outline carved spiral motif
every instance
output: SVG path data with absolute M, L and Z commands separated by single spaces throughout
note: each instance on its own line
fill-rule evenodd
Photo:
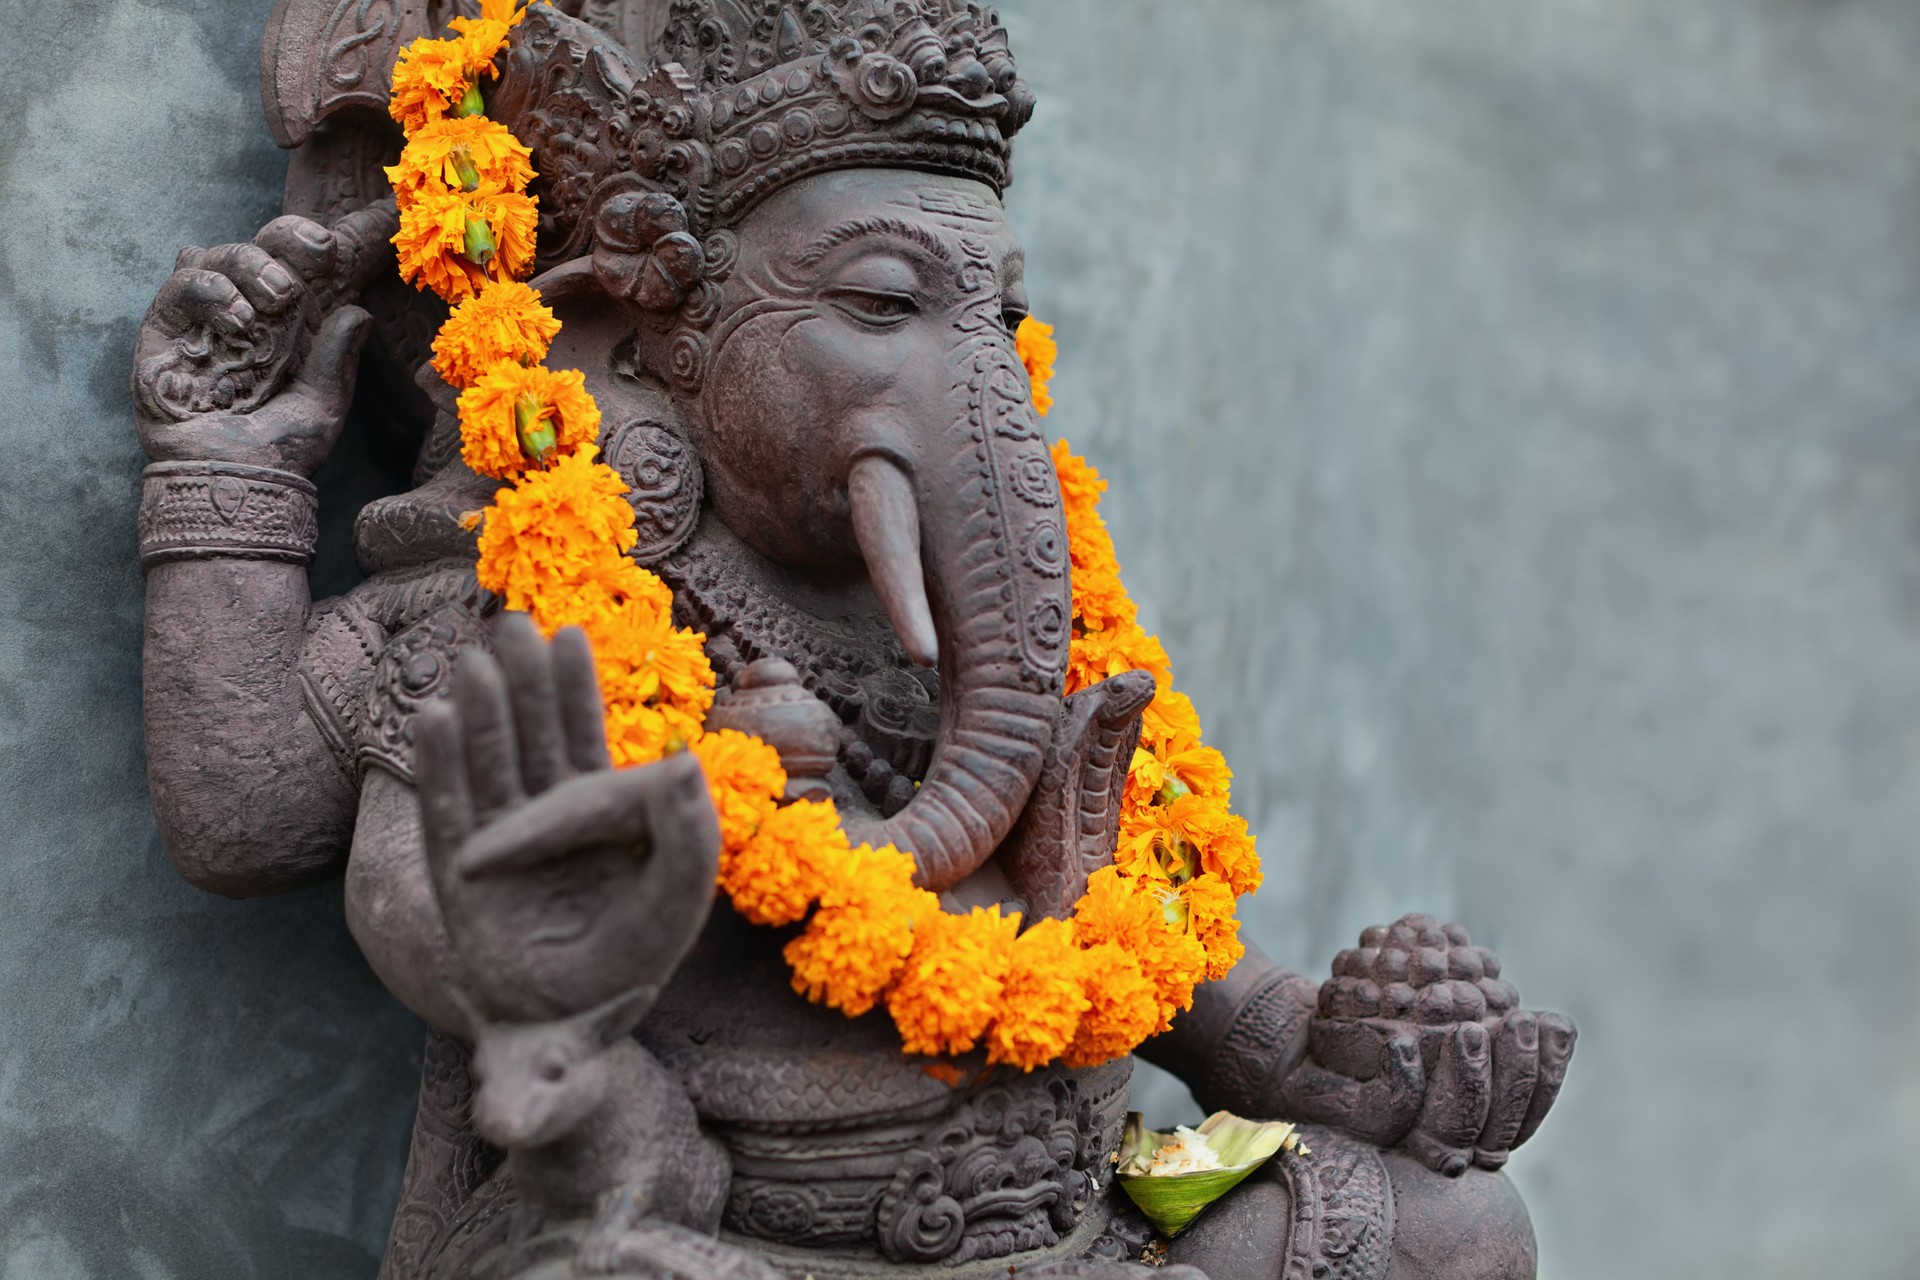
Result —
M 676 389 L 687 396 L 697 394 L 703 385 L 710 356 L 710 345 L 705 335 L 691 329 L 683 329 L 674 336 L 669 355 L 668 373 Z
M 680 317 L 685 324 L 700 329 L 706 329 L 718 318 L 722 304 L 722 297 L 718 288 L 711 280 L 704 280 L 691 291 L 681 306 Z
M 707 236 L 703 246 L 706 263 L 705 279 L 717 284 L 723 283 L 730 278 L 738 263 L 741 243 L 737 234 L 727 230 L 718 230 Z
M 628 500 L 635 512 L 638 541 L 629 555 L 644 565 L 658 564 L 687 541 L 697 520 L 703 484 L 697 456 L 671 428 L 656 421 L 642 420 L 623 424 L 608 437 L 605 459 L 629 487 Z
M 967 1225 L 962 1205 L 945 1191 L 945 1172 L 922 1153 L 915 1158 L 924 1165 L 910 1174 L 894 1201 L 893 1212 L 882 1228 L 881 1245 L 884 1252 L 897 1261 L 931 1263 L 945 1258 L 957 1249 Z
M 909 66 L 886 54 L 873 53 L 862 59 L 854 70 L 850 85 L 850 94 L 865 113 L 877 121 L 883 122 L 897 118 L 911 109 L 919 91 L 919 79 Z

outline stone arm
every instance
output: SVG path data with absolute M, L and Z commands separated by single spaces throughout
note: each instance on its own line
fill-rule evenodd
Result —
M 356 805 L 355 789 L 304 706 L 296 671 L 305 643 L 309 605 L 304 565 L 220 558 L 180 560 L 155 566 L 148 576 L 144 671 L 144 695 L 151 792 L 165 847 L 182 876 L 201 888 L 237 898 L 292 890 L 338 873 L 344 861 Z
M 1559 1094 L 1574 1048 L 1576 1029 L 1564 1015 L 1523 1010 L 1513 986 L 1500 978 L 1499 960 L 1455 925 L 1440 926 L 1428 916 L 1410 916 L 1363 932 L 1360 946 L 1336 956 L 1333 979 L 1321 985 L 1282 969 L 1253 947 L 1229 977 L 1196 990 L 1194 1007 L 1176 1019 L 1173 1030 L 1142 1047 L 1142 1056 L 1182 1078 L 1204 1108 L 1323 1124 L 1383 1149 L 1399 1148 L 1436 1173 L 1457 1178 L 1473 1165 L 1496 1171 L 1536 1131 Z
M 1252 944 L 1241 961 L 1225 978 L 1196 988 L 1193 1007 L 1177 1016 L 1170 1031 L 1143 1044 L 1138 1055 L 1179 1078 L 1208 1111 L 1223 1109 L 1246 1115 L 1257 1114 L 1279 1090 L 1282 1082 L 1306 1058 L 1309 1024 L 1316 1005 L 1318 984 L 1279 966 Z
M 317 529 L 315 492 L 308 478 L 330 452 L 345 416 L 369 317 L 347 301 L 371 272 L 386 267 L 391 208 L 354 214 L 333 230 L 300 218 L 276 219 L 249 244 L 185 250 L 150 309 L 137 338 L 133 392 L 139 436 L 153 462 L 144 479 L 140 520 L 142 562 L 147 574 L 144 668 L 145 721 L 153 804 L 169 855 L 191 883 L 230 896 L 255 896 L 297 888 L 339 872 L 345 861 L 355 813 L 355 788 L 321 726 L 307 710 L 298 672 L 313 615 L 306 574 Z

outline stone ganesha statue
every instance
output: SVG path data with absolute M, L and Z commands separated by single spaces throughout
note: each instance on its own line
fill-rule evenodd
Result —
M 712 890 L 719 835 L 697 764 L 686 754 L 637 770 L 610 769 L 589 651 L 576 632 L 547 641 L 478 586 L 470 522 L 496 488 L 461 462 L 451 394 L 425 362 L 439 304 L 395 281 L 382 165 L 398 147 L 383 107 L 395 50 L 455 16 L 450 0 L 281 0 L 262 51 L 269 123 L 292 154 L 286 213 L 247 244 L 185 250 L 139 332 L 133 392 L 148 468 L 139 520 L 147 585 L 145 694 L 152 795 L 170 856 L 192 883 L 233 897 L 278 893 L 344 874 L 351 930 L 388 988 L 433 1026 L 404 1190 L 382 1274 L 387 1277 L 1123 1275 L 1153 1239 L 1111 1187 L 1129 1068 L 928 1074 L 879 1015 L 849 1020 L 792 994 L 776 931 L 748 927 Z M 600 451 L 629 484 L 642 538 L 632 554 L 673 586 L 680 621 L 705 633 L 721 691 L 714 718 L 779 747 L 797 793 L 830 793 L 857 839 L 897 843 L 947 901 L 1058 915 L 1114 850 L 1121 777 L 1153 682 L 1139 672 L 1063 697 L 1070 598 L 1059 492 L 1011 332 L 1027 311 L 1022 252 L 1002 211 L 1013 138 L 1035 109 L 996 15 L 976 0 L 573 0 L 531 8 L 486 90 L 488 109 L 534 149 L 541 213 L 539 289 L 565 322 L 551 364 L 581 370 L 604 412 Z M 1175 1266 L 1226 1277 L 1532 1277 L 1533 1234 L 1501 1166 L 1553 1104 L 1574 1045 L 1566 1018 L 1522 1011 L 1496 960 L 1458 929 L 1418 916 L 1367 932 L 1320 985 L 1253 952 L 1145 1049 L 1211 1107 L 1305 1122 L 1310 1154 L 1278 1160 L 1170 1244 Z M 365 581 L 342 597 L 310 599 L 319 467 L 337 440 L 358 378 L 417 454 L 412 490 L 366 504 L 353 529 Z

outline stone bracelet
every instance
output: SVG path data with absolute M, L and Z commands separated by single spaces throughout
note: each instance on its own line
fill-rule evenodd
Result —
M 317 491 L 310 481 L 292 473 L 268 468 L 213 462 L 164 462 L 151 465 L 145 470 L 138 524 L 142 569 L 173 560 L 221 557 L 277 561 L 305 565 L 312 561 L 318 535 Z

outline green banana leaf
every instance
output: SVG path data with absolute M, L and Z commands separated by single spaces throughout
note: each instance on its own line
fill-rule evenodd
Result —
M 1162 1235 L 1170 1238 L 1185 1228 L 1205 1209 L 1228 1192 L 1282 1149 L 1301 1151 L 1295 1125 L 1282 1122 L 1255 1122 L 1221 1111 L 1210 1116 L 1197 1129 L 1221 1161 L 1222 1169 L 1181 1174 L 1153 1176 L 1147 1173 L 1153 1154 L 1173 1139 L 1174 1134 L 1146 1129 L 1141 1113 L 1129 1112 L 1116 1177 L 1123 1190 Z

